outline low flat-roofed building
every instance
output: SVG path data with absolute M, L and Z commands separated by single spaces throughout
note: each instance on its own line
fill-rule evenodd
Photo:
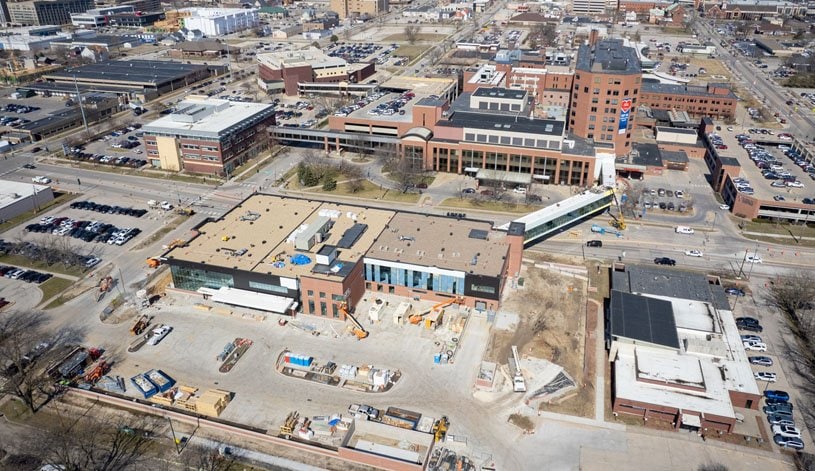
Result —
M 375 68 L 362 69 L 365 73 L 359 74 L 360 69 L 356 69 L 350 75 L 348 64 L 343 58 L 329 56 L 316 48 L 311 47 L 303 50 L 272 52 L 257 55 L 259 79 L 265 82 L 268 91 L 279 91 L 291 96 L 297 96 L 300 84 L 317 83 L 326 83 L 359 82 L 374 73 Z
M 761 396 L 728 301 L 717 279 L 694 273 L 671 269 L 619 265 L 613 271 L 607 343 L 610 361 L 614 362 L 613 410 L 617 413 L 633 414 L 646 419 L 654 418 L 670 422 L 674 427 L 730 432 L 736 423 L 734 407 L 758 409 Z
M 397 213 L 373 244 L 365 257 L 365 278 L 367 287 L 374 291 L 383 291 L 407 297 L 421 296 L 436 300 L 444 300 L 454 296 L 464 296 L 475 299 L 476 306 L 485 309 L 497 309 L 509 266 L 511 248 L 506 238 L 511 237 L 501 232 L 493 231 L 491 222 L 438 217 L 406 213 Z
M 6 180 L 0 180 L 0 220 L 8 220 L 20 215 L 29 211 L 37 210 L 54 199 L 54 197 L 51 187 L 42 185 Z
M 701 86 L 657 83 L 645 81 L 641 84 L 640 97 L 640 105 L 658 109 L 685 111 L 694 116 L 709 116 L 722 119 L 735 117 L 736 108 L 738 100 L 728 84 L 710 83 L 706 86 Z
M 188 64 L 176 61 L 129 60 L 102 62 L 75 67 L 49 73 L 43 76 L 47 83 L 38 85 L 47 91 L 49 84 L 76 86 L 86 86 L 97 91 L 114 92 L 139 95 L 146 100 L 152 99 L 162 94 L 181 89 L 189 85 L 208 78 L 222 71 L 222 67 L 193 64 Z
M 377 468 L 398 471 L 418 471 L 426 469 L 434 446 L 433 435 L 412 430 L 405 429 L 367 420 L 354 420 L 338 452 L 340 457 L 353 461 L 373 466 Z
M 147 157 L 154 166 L 173 171 L 185 170 L 196 173 L 219 174 L 230 173 L 237 166 L 268 148 L 269 144 L 267 127 L 274 125 L 275 106 L 271 104 L 229 101 L 198 96 L 190 96 L 178 104 L 174 112 L 149 123 L 143 127 Z
M 195 235 L 185 246 L 174 248 L 165 254 L 172 273 L 175 288 L 199 293 L 220 302 L 287 314 L 295 310 L 314 315 L 341 318 L 343 305 L 353 308 L 367 290 L 406 294 L 436 301 L 460 295 L 468 306 L 486 309 L 497 308 L 511 254 L 514 271 L 520 262 L 523 241 L 491 229 L 491 223 L 392 211 L 313 200 L 254 194 L 219 219 L 206 221 L 195 229 Z

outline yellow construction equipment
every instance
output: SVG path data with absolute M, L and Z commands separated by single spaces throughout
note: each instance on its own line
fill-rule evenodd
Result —
M 149 268 L 158 268 L 162 263 L 161 258 L 157 257 L 151 257 L 147 259 L 147 264 Z
M 347 307 L 347 303 L 343 303 L 340 307 L 340 311 L 354 324 L 353 332 L 359 340 L 366 338 L 369 334 L 354 316 L 348 311 Z
M 616 196 L 616 192 L 612 192 L 613 198 L 618 211 L 618 213 L 616 217 L 609 212 L 612 217 L 610 224 L 617 229 L 621 231 L 626 230 L 626 225 L 623 214 L 623 210 Z
M 447 431 L 449 427 L 449 421 L 446 416 L 442 416 L 441 419 L 437 420 L 434 424 L 431 433 L 434 435 L 436 443 L 444 440 L 446 436 Z
M 283 424 L 280 428 L 280 436 L 289 439 L 298 423 L 299 419 L 299 412 L 295 411 L 289 413 Z
M 411 324 L 415 325 L 419 324 L 424 317 L 425 316 L 430 313 L 444 308 L 453 304 L 463 304 L 463 297 L 456 297 L 449 300 L 439 303 L 435 305 L 431 308 L 422 312 L 411 315 L 408 319 Z
M 130 331 L 132 335 L 140 335 L 145 330 L 149 323 L 149 317 L 146 315 L 142 315 L 134 324 L 131 328 Z

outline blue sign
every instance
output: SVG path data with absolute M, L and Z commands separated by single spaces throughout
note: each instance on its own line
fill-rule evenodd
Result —
M 624 134 L 627 132 L 627 128 L 631 106 L 632 100 L 628 98 L 621 101 L 621 110 L 618 129 L 618 134 Z

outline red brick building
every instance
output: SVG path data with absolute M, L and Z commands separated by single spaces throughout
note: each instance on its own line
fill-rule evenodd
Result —
M 694 116 L 707 116 L 720 119 L 735 118 L 738 99 L 731 89 L 727 84 L 711 83 L 705 86 L 677 85 L 646 82 L 641 85 L 640 98 L 640 104 L 655 109 L 685 111 Z
M 174 112 L 144 126 L 144 141 L 148 159 L 153 166 L 168 170 L 221 175 L 228 174 L 245 161 L 268 149 L 269 143 L 267 128 L 275 124 L 275 110 L 272 104 L 237 102 L 192 96 L 178 104 Z
M 341 58 L 328 56 L 316 48 L 310 48 L 305 50 L 277 52 L 257 55 L 258 67 L 258 75 L 268 92 L 282 92 L 290 96 L 298 96 L 298 83 L 338 83 L 343 82 L 358 83 L 375 73 L 375 65 L 367 64 L 361 67 L 350 67 L 345 60 Z

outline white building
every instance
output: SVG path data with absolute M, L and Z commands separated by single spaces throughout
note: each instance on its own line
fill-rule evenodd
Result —
M 189 8 L 184 11 L 189 11 L 192 16 L 183 19 L 184 27 L 189 30 L 199 30 L 207 36 L 211 37 L 220 36 L 256 27 L 259 23 L 258 13 L 258 9 L 227 9 L 205 8 Z
M 10 50 L 38 52 L 49 48 L 51 41 L 69 39 L 72 34 L 60 32 L 60 26 L 34 26 L 31 27 L 5 28 L 0 36 L 0 50 Z
M 73 26 L 88 28 L 94 28 L 108 25 L 107 24 L 107 16 L 120 13 L 135 13 L 134 7 L 129 5 L 125 6 L 114 6 L 103 8 L 89 10 L 83 13 L 71 13 L 71 22 Z
M 607 7 L 607 0 L 572 0 L 571 5 L 571 11 L 575 14 L 597 14 L 604 13 Z
M 28 211 L 37 209 L 54 199 L 53 193 L 51 187 L 42 185 L 2 180 L 0 183 L 0 220 L 8 220 Z

